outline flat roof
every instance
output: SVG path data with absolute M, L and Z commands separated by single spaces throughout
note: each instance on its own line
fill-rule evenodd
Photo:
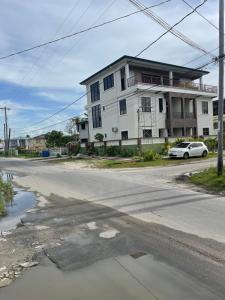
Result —
M 171 71 L 179 73 L 190 73 L 191 76 L 192 74 L 193 79 L 196 79 L 204 75 L 209 74 L 209 72 L 201 70 L 190 68 L 184 67 L 177 65 L 159 62 L 146 59 L 140 58 L 124 55 L 110 64 L 95 73 L 81 82 L 79 83 L 82 85 L 86 84 L 89 81 L 98 75 L 110 68 L 123 61 L 130 64 L 138 66 L 149 67 L 165 70 Z

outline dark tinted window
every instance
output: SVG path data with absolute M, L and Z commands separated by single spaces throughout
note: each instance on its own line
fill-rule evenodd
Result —
M 126 99 L 121 100 L 119 101 L 120 111 L 120 115 L 126 114 L 127 112 Z
M 128 138 L 128 131 L 121 131 L 121 139 L 123 140 L 127 140 Z
M 159 112 L 162 113 L 163 111 L 163 99 L 161 98 L 159 98 Z
M 81 129 L 84 130 L 85 128 L 85 123 L 81 123 Z
M 97 82 L 93 84 L 90 86 L 91 94 L 91 102 L 94 102 L 100 100 L 100 94 L 99 81 L 97 81 Z
M 92 118 L 93 128 L 97 128 L 102 126 L 101 111 L 101 106 L 99 105 L 95 105 L 97 106 L 93 106 L 92 109 Z
M 208 102 L 207 101 L 203 101 L 202 104 L 202 113 L 204 114 L 208 114 Z
M 106 77 L 103 79 L 104 85 L 104 90 L 106 90 L 113 87 L 114 85 L 114 78 L 113 74 L 110 74 L 110 75 Z
M 205 136 L 209 136 L 209 128 L 203 128 L 203 135 Z
M 191 144 L 189 143 L 180 143 L 174 147 L 178 148 L 186 148 Z

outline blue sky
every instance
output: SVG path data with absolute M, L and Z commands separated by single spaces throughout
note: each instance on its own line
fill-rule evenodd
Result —
M 0 106 L 6 105 L 11 108 L 9 115 L 9 123 L 13 130 L 13 137 L 27 134 L 36 135 L 46 131 L 37 129 L 79 114 L 84 111 L 85 98 L 65 111 L 51 119 L 40 124 L 35 124 L 77 98 L 85 92 L 84 87 L 78 84 L 82 80 L 124 54 L 135 55 L 150 42 L 163 33 L 163 29 L 149 18 L 140 13 L 126 19 L 43 48 L 4 60 L 0 61 Z M 78 31 L 89 26 L 135 11 L 134 7 L 126 0 L 41 0 L 4 0 L 1 1 L 0 36 L 1 43 L 0 50 L 0 56 L 29 47 L 72 32 Z M 181 65 L 202 54 L 169 34 L 158 43 L 145 52 L 141 57 Z M 195 13 L 176 28 L 208 50 L 216 48 L 218 44 L 218 32 Z M 190 10 L 181 0 L 172 0 L 167 3 L 152 10 L 172 25 Z M 209 0 L 198 10 L 214 23 L 218 24 L 218 0 Z M 204 78 L 205 83 L 217 85 L 217 66 L 211 66 L 207 69 L 212 73 Z M 209 60 L 207 56 L 187 66 L 196 67 Z M 148 6 L 161 2 L 161 0 L 142 0 L 142 3 Z M 3 116 L 0 111 L 0 136 L 2 136 Z M 65 123 L 49 129 L 65 130 Z M 195 0 L 185 0 L 194 6 L 202 2 Z M 27 128 L 23 131 L 15 128 Z

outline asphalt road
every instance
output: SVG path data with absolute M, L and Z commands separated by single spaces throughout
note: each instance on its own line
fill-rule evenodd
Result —
M 46 206 L 31 214 L 27 214 L 23 221 L 25 226 L 21 227 L 10 238 L 19 244 L 24 243 L 24 247 L 29 248 L 35 239 L 47 244 L 44 253 L 49 258 L 47 266 L 44 265 L 10 287 L 0 291 L 0 299 L 9 300 L 16 296 L 20 299 L 29 299 L 42 287 L 44 292 L 46 288 L 46 278 L 52 276 L 52 286 L 57 286 L 60 280 L 60 290 L 65 291 L 66 286 L 68 297 L 63 299 L 72 299 L 73 291 L 72 287 L 80 282 L 77 299 L 105 299 L 101 291 L 106 291 L 109 300 L 117 298 L 124 299 L 224 299 L 225 291 L 225 198 L 194 191 L 187 187 L 177 185 L 173 180 L 174 176 L 184 172 L 197 170 L 215 164 L 215 160 L 203 161 L 199 163 L 172 167 L 122 170 L 70 169 L 41 162 L 34 162 L 15 159 L 0 160 L 0 168 L 17 173 L 16 183 L 39 193 L 49 201 Z M 65 282 L 49 262 L 53 262 L 62 272 L 73 271 Z M 49 292 L 43 295 L 57 299 L 60 294 L 55 288 L 55 296 Z M 82 287 L 81 278 L 89 283 L 89 292 Z M 61 241 L 56 248 L 49 245 L 52 241 Z M 40 225 L 45 230 L 35 231 Z M 24 286 L 30 286 L 24 294 Z M 33 282 L 37 283 L 36 291 Z M 72 282 L 72 286 L 67 287 Z

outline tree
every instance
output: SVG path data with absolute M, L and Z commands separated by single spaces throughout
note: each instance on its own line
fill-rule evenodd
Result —
M 103 142 L 104 136 L 104 135 L 100 133 L 96 133 L 95 138 L 97 141 L 102 142 Z
M 70 120 L 68 122 L 66 126 L 66 130 L 69 134 L 73 135 L 71 134 L 77 134 L 75 133 L 79 132 L 79 128 L 78 127 L 80 123 L 80 119 L 79 117 L 75 117 Z
M 45 135 L 46 141 L 46 145 L 48 148 L 51 147 L 58 147 L 63 146 L 63 132 L 54 130 L 50 132 Z

